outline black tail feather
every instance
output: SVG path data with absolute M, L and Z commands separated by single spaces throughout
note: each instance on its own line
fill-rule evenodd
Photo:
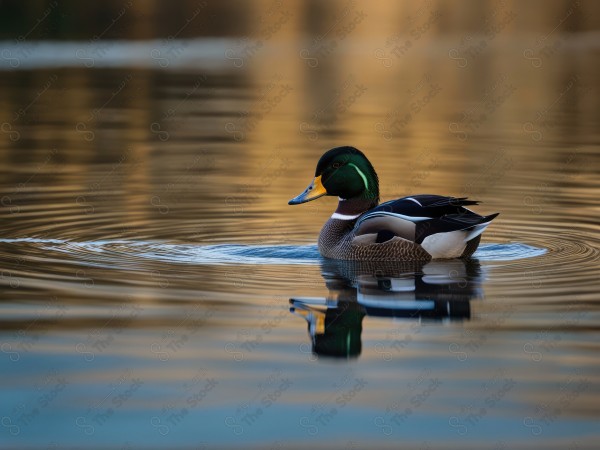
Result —
M 483 223 L 489 222 L 497 217 L 500 213 L 494 213 L 483 217 L 483 220 L 480 222 Z

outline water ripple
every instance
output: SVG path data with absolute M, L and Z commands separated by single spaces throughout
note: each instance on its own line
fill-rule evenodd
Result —
M 65 253 L 80 258 L 90 265 L 105 265 L 109 267 L 115 264 L 122 265 L 140 260 L 146 260 L 179 264 L 217 265 L 257 264 L 270 265 L 316 265 L 322 260 L 316 245 L 259 245 L 237 244 L 204 245 L 188 244 L 176 244 L 157 241 L 107 240 L 78 242 L 54 239 L 19 238 L 21 239 L 0 239 L 0 243 L 40 245 L 42 250 Z M 545 249 L 521 243 L 510 243 L 508 244 L 482 244 L 474 256 L 483 261 L 510 261 L 540 256 L 546 253 Z
M 520 243 L 510 243 L 506 244 L 481 244 L 473 256 L 483 261 L 510 261 L 535 257 L 544 255 L 547 251 L 546 249 Z

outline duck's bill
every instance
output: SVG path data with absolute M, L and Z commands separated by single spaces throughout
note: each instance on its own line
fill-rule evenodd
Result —
M 288 202 L 289 205 L 294 205 L 304 203 L 316 199 L 325 195 L 327 195 L 327 192 L 321 181 L 321 176 L 317 176 L 313 181 L 302 193 Z

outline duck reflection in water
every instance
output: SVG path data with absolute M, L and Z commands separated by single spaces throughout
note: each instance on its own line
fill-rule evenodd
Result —
M 379 317 L 442 321 L 470 319 L 470 300 L 482 297 L 481 281 L 483 272 L 477 259 L 456 259 L 425 262 L 369 262 L 325 260 L 320 268 L 330 294 L 325 298 L 298 297 L 290 299 L 290 311 L 308 321 L 308 329 L 312 342 L 312 352 L 319 356 L 346 358 L 358 357 L 361 352 L 362 319 L 367 315 Z

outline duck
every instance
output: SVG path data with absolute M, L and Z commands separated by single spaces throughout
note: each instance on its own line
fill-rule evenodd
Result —
M 317 163 L 314 179 L 303 192 L 289 201 L 288 205 L 296 205 L 315 200 L 324 196 L 338 196 L 337 208 L 322 228 L 318 240 L 319 253 L 325 258 L 341 260 L 370 261 L 427 261 L 435 259 L 469 258 L 476 251 L 481 239 L 481 235 L 498 213 L 482 216 L 466 208 L 480 203 L 467 198 L 427 194 L 413 195 L 380 203 L 379 180 L 374 168 L 363 152 L 352 146 L 342 146 L 327 150 Z

